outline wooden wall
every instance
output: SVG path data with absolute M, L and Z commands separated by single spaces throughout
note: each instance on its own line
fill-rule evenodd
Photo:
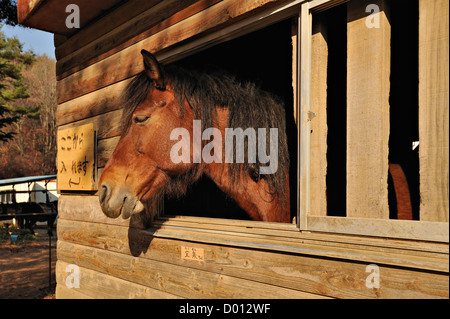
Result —
M 107 219 L 101 211 L 96 197 L 74 196 L 63 196 L 59 202 L 60 214 L 58 229 L 57 298 L 129 298 L 133 297 L 170 298 L 410 298 L 448 298 L 448 268 L 446 247 L 443 243 L 437 250 L 435 245 L 423 243 L 412 244 L 392 242 L 387 247 L 384 239 L 367 239 L 337 236 L 331 237 L 315 234 L 302 234 L 289 224 L 282 229 L 271 223 L 261 223 L 261 229 L 241 227 L 238 220 L 225 222 L 201 218 L 190 218 L 193 227 L 188 229 L 182 219 L 161 220 L 151 229 L 144 229 L 138 220 Z M 80 288 L 66 288 L 65 281 L 68 275 L 66 268 L 70 263 L 80 267 Z M 377 264 L 380 269 L 380 288 L 366 288 L 367 275 L 366 267 L 370 264 Z M 182 246 L 203 250 L 203 260 L 190 260 L 181 258 Z M 221 231 L 208 230 L 207 223 L 220 225 Z
M 96 194 L 89 193 L 63 194 L 59 200 L 57 284 L 56 298 L 398 298 L 448 298 L 448 244 L 413 242 L 349 236 L 303 233 L 293 225 L 258 223 L 251 227 L 238 221 L 221 221 L 206 219 L 161 218 L 149 229 L 144 229 L 139 215 L 127 220 L 106 218 L 101 211 Z M 57 126 L 62 129 L 93 122 L 97 133 L 97 147 L 99 175 L 118 141 L 120 134 L 121 105 L 117 101 L 121 92 L 135 75 L 143 69 L 140 50 L 145 49 L 161 55 L 183 43 L 206 35 L 289 1 L 259 0 L 238 1 L 234 0 L 163 1 L 130 0 L 70 37 L 55 36 L 57 63 Z M 374 263 L 380 267 L 382 287 L 368 289 L 366 266 Z M 65 282 L 68 275 L 66 266 L 76 264 L 80 270 L 80 288 L 68 288 Z M 182 247 L 203 251 L 203 260 L 182 259 Z M 318 57 L 312 64 L 313 69 L 324 69 Z M 324 180 L 323 168 L 317 168 L 318 179 Z M 382 106 L 373 105 L 373 112 L 383 113 Z M 357 96 L 354 103 L 361 103 L 366 98 Z M 322 193 L 317 200 L 323 202 L 326 195 Z M 315 38 L 314 43 L 324 43 L 322 38 Z M 383 64 L 388 57 L 380 57 L 379 63 Z M 321 216 L 326 213 L 322 203 Z M 361 36 L 355 33 L 354 40 Z M 384 35 L 382 41 L 389 41 Z M 377 52 L 367 52 L 375 56 Z

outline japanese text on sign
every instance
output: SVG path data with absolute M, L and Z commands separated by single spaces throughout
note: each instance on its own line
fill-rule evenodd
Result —
M 95 146 L 93 123 L 81 126 L 58 131 L 58 154 L 57 158 L 58 180 L 58 190 L 96 190 L 95 173 L 95 165 L 94 144 Z
M 204 261 L 204 249 L 202 248 L 189 247 L 181 246 L 181 258 L 184 259 L 189 260 Z

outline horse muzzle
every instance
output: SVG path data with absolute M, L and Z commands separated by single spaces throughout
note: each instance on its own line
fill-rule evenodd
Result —
M 99 195 L 99 199 L 102 210 L 105 215 L 110 218 L 116 218 L 120 216 L 124 219 L 128 219 L 131 215 L 139 213 L 144 210 L 144 206 L 141 201 L 140 201 L 126 189 L 118 187 L 114 187 L 108 183 L 104 182 L 100 185 Z

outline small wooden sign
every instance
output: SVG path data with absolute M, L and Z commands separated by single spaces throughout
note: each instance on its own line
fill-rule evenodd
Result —
M 95 140 L 95 133 L 93 123 L 58 131 L 57 138 L 57 143 L 58 147 L 57 152 L 57 186 L 58 190 L 93 191 L 97 189 L 96 173 Z
M 187 260 L 204 261 L 204 250 L 203 248 L 199 248 L 191 247 L 181 246 L 181 258 Z

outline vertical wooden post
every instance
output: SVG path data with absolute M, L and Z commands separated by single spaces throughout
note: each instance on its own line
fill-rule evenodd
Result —
M 389 218 L 387 179 L 388 175 L 389 110 L 390 70 L 390 37 L 391 33 L 387 1 L 383 0 L 349 1 L 347 11 L 347 105 L 347 217 Z M 367 13 L 365 8 L 369 5 L 376 5 L 379 9 L 379 13 Z M 370 22 L 379 22 L 378 27 L 369 27 L 367 19 L 374 19 Z
M 301 6 L 301 10 L 299 18 L 299 39 L 298 43 L 299 63 L 298 73 L 299 85 L 299 97 L 297 122 L 298 124 L 298 140 L 300 146 L 298 150 L 299 168 L 298 172 L 299 188 L 298 193 L 300 217 L 300 225 L 301 229 L 307 229 L 307 217 L 310 211 L 310 137 L 311 123 L 309 119 L 309 114 L 311 106 L 310 96 L 311 84 L 311 34 L 312 20 L 308 2 L 304 2 Z
M 420 186 L 421 203 L 420 208 L 420 219 L 427 221 L 449 221 L 449 0 L 419 0 L 419 138 Z
M 326 24 L 322 20 L 324 15 L 316 14 L 313 20 L 311 46 L 311 112 L 314 117 L 311 121 L 311 215 L 318 216 L 327 216 L 326 186 L 327 162 L 327 78 L 328 57 L 327 28 Z

